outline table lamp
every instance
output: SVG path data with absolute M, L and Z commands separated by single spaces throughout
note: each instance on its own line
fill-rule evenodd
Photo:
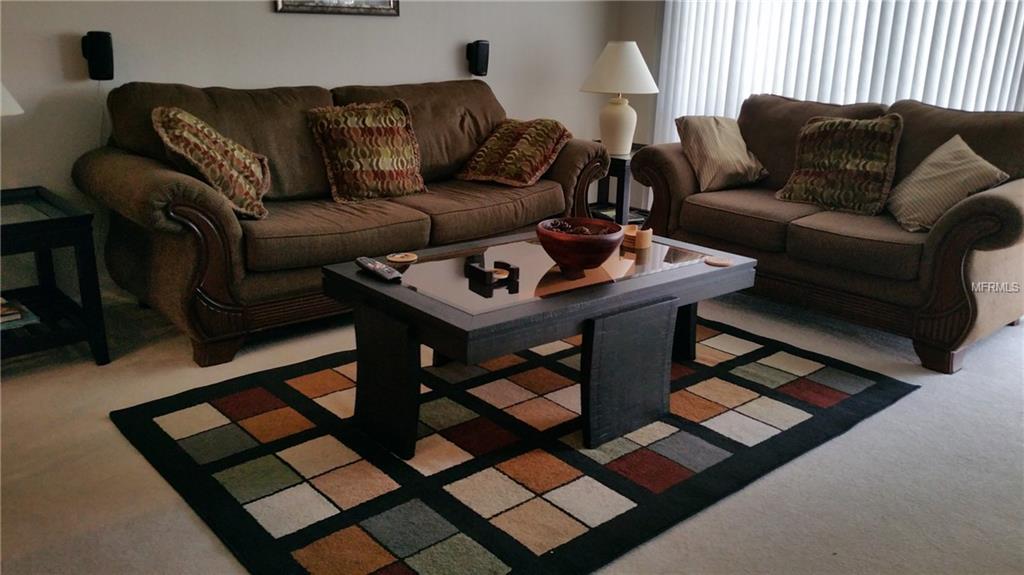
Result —
M 24 111 L 18 103 L 2 83 L 0 81 L 0 92 L 2 92 L 2 97 L 0 97 L 0 116 L 12 116 L 24 113 Z
M 623 94 L 649 94 L 658 93 L 658 88 L 635 41 L 612 41 L 607 43 L 582 86 L 580 91 L 615 95 L 601 110 L 599 120 L 602 143 L 611 155 L 626 155 L 630 153 L 637 120 L 637 114 Z

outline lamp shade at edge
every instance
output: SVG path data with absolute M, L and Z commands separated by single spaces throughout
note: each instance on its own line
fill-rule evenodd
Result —
M 610 41 L 606 45 L 581 87 L 581 91 L 610 94 L 649 94 L 658 93 L 658 88 L 635 41 Z
M 2 96 L 0 96 L 0 116 L 12 116 L 24 113 L 22 108 L 4 85 L 0 82 L 0 91 L 2 91 Z

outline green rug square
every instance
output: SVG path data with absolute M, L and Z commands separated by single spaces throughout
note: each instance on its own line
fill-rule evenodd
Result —
M 479 575 L 502 575 L 511 571 L 509 567 L 479 544 L 463 534 L 459 533 L 407 559 L 406 563 L 421 575 L 447 575 L 453 573 L 471 573 Z
M 240 503 L 247 503 L 303 481 L 294 471 L 274 455 L 268 455 L 227 469 L 213 475 Z
M 774 389 L 797 378 L 797 376 L 781 370 L 758 363 L 749 363 L 737 367 L 731 370 L 730 373 L 772 389 Z

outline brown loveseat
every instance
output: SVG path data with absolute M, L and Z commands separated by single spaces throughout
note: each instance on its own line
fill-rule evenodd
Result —
M 586 209 L 585 195 L 590 183 L 608 172 L 608 155 L 601 145 L 576 138 L 567 144 L 543 179 L 533 186 L 522 188 L 454 180 L 452 176 L 507 114 L 489 87 L 477 80 L 394 86 L 302 87 L 239 90 L 150 83 L 130 83 L 114 89 L 107 100 L 113 129 L 109 145 L 86 154 L 74 165 L 73 178 L 80 189 L 112 208 L 106 251 L 107 266 L 115 282 L 162 313 L 192 339 L 195 362 L 204 366 L 230 361 L 248 333 L 346 311 L 345 306 L 323 295 L 320 267 L 364 255 L 375 256 L 511 232 L 548 217 Z M 332 202 L 322 157 L 307 126 L 306 111 L 313 107 L 401 98 L 410 106 L 428 192 L 396 199 L 343 203 Z M 237 142 L 269 158 L 273 182 L 265 200 L 270 215 L 262 220 L 237 219 L 228 200 L 203 182 L 166 164 L 164 148 L 149 119 L 155 106 L 180 106 Z
M 1022 316 L 1024 308 L 1024 180 L 1024 113 L 956 111 L 904 100 L 887 107 L 877 104 L 829 105 L 760 94 L 744 102 L 738 121 L 748 147 L 770 172 L 756 187 L 699 193 L 695 176 L 678 143 L 650 146 L 637 153 L 631 165 L 635 179 L 653 188 L 654 198 L 650 220 L 656 233 L 756 258 L 758 270 L 754 291 L 910 337 L 924 367 L 948 373 L 958 370 L 967 346 Z M 875 117 L 889 111 L 903 116 L 904 129 L 897 156 L 896 183 L 909 174 L 932 151 L 957 133 L 980 155 L 1012 176 L 1009 182 L 967 198 L 945 214 L 929 233 L 905 232 L 889 213 L 867 216 L 825 211 L 815 206 L 776 200 L 774 192 L 785 184 L 794 166 L 797 135 L 803 124 L 812 116 Z

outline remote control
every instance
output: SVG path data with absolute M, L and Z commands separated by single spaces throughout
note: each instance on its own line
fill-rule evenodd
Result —
M 365 257 L 360 257 L 355 260 L 358 266 L 382 280 L 389 282 L 395 282 L 400 281 L 402 277 L 402 273 L 389 266 L 371 258 Z

